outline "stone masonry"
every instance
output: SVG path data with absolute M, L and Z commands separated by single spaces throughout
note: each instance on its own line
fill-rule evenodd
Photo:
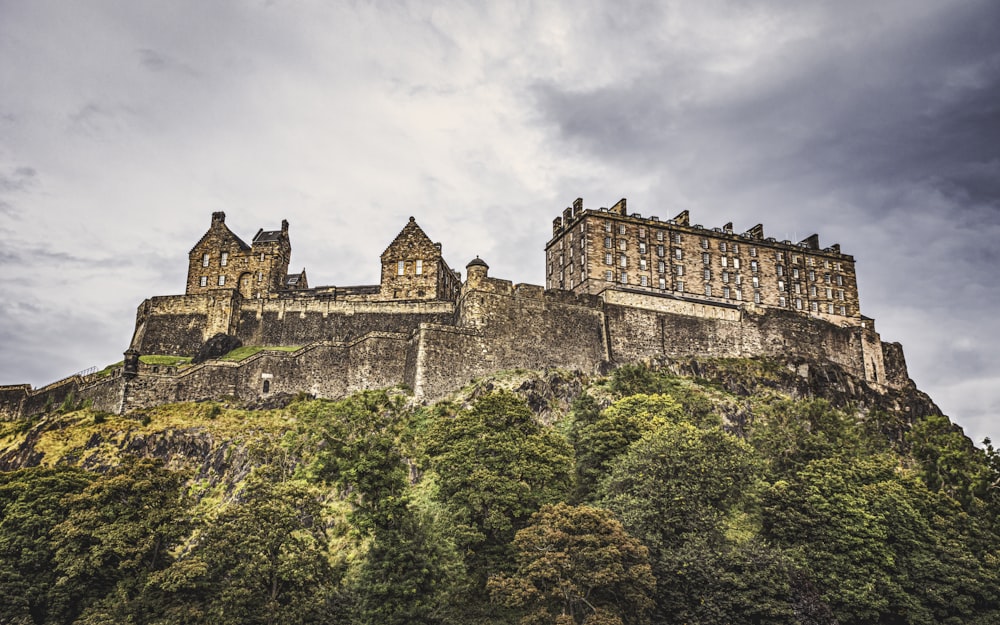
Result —
M 479 257 L 468 263 L 466 281 L 444 261 L 441 250 L 411 218 L 380 257 L 382 274 L 380 285 L 308 287 L 304 273 L 287 275 L 291 251 L 286 220 L 279 231 L 259 231 L 249 246 L 227 228 L 224 213 L 214 213 L 209 230 L 189 253 L 189 273 L 185 295 L 151 297 L 139 306 L 125 366 L 102 375 L 74 376 L 37 390 L 25 385 L 0 387 L 0 418 L 24 418 L 66 401 L 88 401 L 99 409 L 121 413 L 166 402 L 206 400 L 228 395 L 252 404 L 277 393 L 336 398 L 363 389 L 405 385 L 424 401 L 441 397 L 474 378 L 507 369 L 566 368 L 595 374 L 622 364 L 692 357 L 802 357 L 832 361 L 876 388 L 902 388 L 911 385 L 900 345 L 882 342 L 871 320 L 859 314 L 853 257 L 841 254 L 838 246 L 819 249 L 816 235 L 798 244 L 764 239 L 761 225 L 736 235 L 730 226 L 712 230 L 689 225 L 686 212 L 667 222 L 626 214 L 624 199 L 611 209 L 584 210 L 579 199 L 553 225 L 554 238 L 546 245 L 546 288 L 489 277 L 489 266 Z M 238 338 L 244 345 L 295 348 L 289 351 L 262 351 L 240 362 L 212 361 L 177 368 L 139 364 L 138 354 L 192 356 L 209 338 L 221 333 Z

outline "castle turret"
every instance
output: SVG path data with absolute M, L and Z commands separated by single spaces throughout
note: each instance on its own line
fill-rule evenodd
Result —
M 477 288 L 481 286 L 483 281 L 488 277 L 489 265 L 478 256 L 466 265 L 467 272 L 467 286 L 470 288 Z

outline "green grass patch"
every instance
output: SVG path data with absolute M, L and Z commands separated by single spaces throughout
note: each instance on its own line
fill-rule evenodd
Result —
M 123 365 L 123 361 L 119 361 L 119 362 L 109 365 L 95 374 L 98 378 L 102 378 L 110 376 L 115 370 L 119 368 Z
M 165 366 L 175 366 L 191 363 L 191 357 L 184 357 L 164 355 L 141 355 L 139 359 L 141 363 L 148 365 Z
M 233 350 L 221 357 L 220 360 L 231 361 L 241 361 L 253 355 L 262 351 L 273 351 L 292 352 L 301 348 L 301 346 L 243 346 Z

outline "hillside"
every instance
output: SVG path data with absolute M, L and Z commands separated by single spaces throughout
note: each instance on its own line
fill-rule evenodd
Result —
M 832 362 L 690 358 L 664 362 L 658 369 L 627 365 L 604 377 L 559 370 L 504 372 L 473 381 L 440 402 L 420 403 L 404 388 L 364 392 L 336 401 L 291 396 L 285 406 L 263 408 L 231 399 L 157 406 L 116 415 L 77 405 L 71 399 L 43 415 L 0 423 L 0 623 L 620 623 L 931 624 L 1000 622 L 1000 459 L 990 446 L 979 450 L 912 384 L 899 388 L 875 387 Z

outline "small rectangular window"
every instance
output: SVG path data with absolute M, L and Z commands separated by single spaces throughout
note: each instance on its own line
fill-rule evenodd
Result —
M 702 237 L 701 242 L 701 247 L 704 249 L 709 249 L 710 243 L 708 239 Z
M 658 272 L 662 274 L 666 272 L 665 268 L 666 266 L 664 261 L 658 261 Z
M 661 290 L 666 288 L 666 282 L 665 278 L 659 278 L 658 281 L 658 285 Z
M 612 232 L 612 224 L 610 221 L 606 221 L 604 225 L 605 227 L 605 232 L 610 233 Z
M 708 284 L 707 283 L 704 287 L 704 293 L 707 297 L 712 295 L 712 286 Z
M 627 256 L 623 254 L 621 254 L 619 258 L 619 262 L 621 267 L 623 268 L 627 267 Z
M 218 285 L 220 286 L 224 286 L 226 282 L 226 276 L 224 275 L 219 275 L 218 278 Z
M 727 244 L 724 240 L 719 242 L 719 247 L 720 251 L 724 253 L 725 252 L 727 251 Z
M 646 236 L 646 228 L 643 226 L 639 226 L 638 229 L 638 234 L 639 238 L 645 238 Z
M 612 237 L 608 236 L 604 238 L 604 247 L 608 249 L 612 249 L 613 245 Z
M 722 267 L 728 267 L 728 257 L 722 255 L 721 259 L 721 263 Z
M 673 238 L 675 244 L 681 244 L 682 240 L 682 235 L 679 233 L 674 233 Z
M 810 308 L 812 312 L 818 312 L 818 303 L 814 301 L 810 303 Z
M 624 239 L 620 239 L 619 242 L 618 248 L 623 251 L 627 249 L 627 241 Z
M 729 299 L 730 297 L 730 288 L 728 287 L 723 287 L 723 298 L 725 299 Z
M 660 257 L 664 257 L 665 253 L 665 247 L 662 245 L 658 245 L 657 248 L 657 255 Z
M 757 248 L 755 247 L 751 247 L 750 250 L 750 256 L 753 257 L 757 257 Z
M 640 242 L 639 245 L 639 253 L 642 254 L 646 254 L 647 252 L 646 243 L 644 242 Z
M 647 270 L 647 260 L 643 258 L 639 260 L 639 269 L 643 271 Z
M 685 288 L 684 287 L 684 283 L 682 280 L 678 280 L 677 282 L 676 280 L 676 291 L 679 292 L 684 292 Z
M 680 260 L 684 259 L 683 258 L 683 250 L 680 248 L 675 248 L 674 251 L 674 255 L 675 259 Z
M 684 266 L 682 265 L 676 265 L 675 267 L 675 271 L 676 275 L 680 276 L 684 275 Z
M 207 254 L 203 254 L 202 259 L 202 266 L 205 267 L 209 266 L 210 258 L 209 254 L 205 253 Z
M 415 274 L 418 275 L 422 275 L 422 268 L 423 262 L 419 259 L 415 261 Z
M 628 280 L 627 273 L 623 272 L 622 272 L 620 278 L 621 285 L 622 284 L 628 284 Z
M 619 234 L 624 236 L 627 232 L 626 225 L 624 224 L 619 224 Z
M 779 296 L 779 306 L 782 307 L 786 307 L 786 298 L 783 296 Z
M 659 241 L 663 241 L 664 239 L 664 232 L 661 230 L 657 230 L 656 233 L 656 240 Z
M 760 287 L 759 286 L 759 280 L 758 276 L 753 276 L 752 279 L 752 285 L 755 289 Z
M 646 275 L 642 275 L 641 277 L 640 275 L 640 285 L 644 287 L 648 286 L 648 278 Z
M 756 304 L 760 304 L 761 302 L 761 295 L 759 291 L 755 291 L 754 294 L 754 303 Z
M 802 310 L 803 306 L 802 305 L 802 301 L 800 298 L 796 298 L 795 301 L 795 308 L 798 310 Z
M 605 264 L 610 265 L 614 264 L 613 263 L 613 256 L 611 252 L 605 254 Z
M 832 303 L 828 303 L 827 306 L 827 313 L 829 314 L 833 314 L 834 312 L 834 306 Z
M 846 307 L 844 306 L 840 306 L 839 309 L 840 315 L 846 315 Z
M 402 260 L 397 262 L 397 275 L 404 275 L 405 271 L 405 261 L 402 261 Z
M 223 252 L 221 253 L 220 260 L 220 266 L 227 266 L 228 264 L 228 256 L 229 256 L 228 252 Z
M 756 260 L 752 260 L 754 261 L 751 261 L 751 271 L 756 273 L 757 272 L 759 268 L 758 263 Z
M 703 264 L 708 265 L 710 264 L 710 258 L 711 258 L 709 253 L 706 252 L 702 254 Z
M 778 264 L 780 265 L 776 265 L 776 275 L 780 277 L 784 275 L 784 269 L 783 265 Z
M 740 267 L 740 259 L 738 258 L 734 258 L 732 259 L 733 263 L 733 267 L 738 270 Z
M 605 273 L 605 280 L 610 282 L 613 281 L 613 271 L 608 269 Z
M 742 301 L 743 298 L 742 293 L 742 289 L 736 287 L 735 292 L 735 299 L 738 301 Z
M 705 268 L 704 271 L 704 280 L 708 281 L 709 280 L 711 279 L 711 271 L 709 268 Z
M 200 279 L 200 286 L 202 287 L 206 287 L 207 285 L 207 277 L 205 276 L 201 276 Z

